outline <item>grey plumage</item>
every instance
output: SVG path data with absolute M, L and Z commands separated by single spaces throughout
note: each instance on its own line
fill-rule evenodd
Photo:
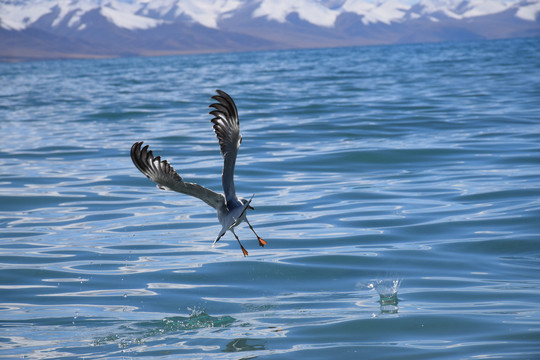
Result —
M 218 219 L 223 226 L 214 244 L 229 230 L 233 233 L 239 243 L 244 255 L 248 254 L 233 229 L 245 220 L 258 239 L 261 247 L 267 243 L 257 235 L 246 217 L 246 212 L 252 201 L 237 197 L 234 184 L 234 171 L 236 159 L 241 142 L 238 113 L 233 99 L 223 91 L 217 90 L 218 95 L 211 97 L 219 102 L 209 105 L 216 110 L 209 111 L 214 117 L 211 121 L 219 142 L 224 161 L 222 176 L 222 183 L 224 194 L 220 194 L 195 183 L 184 182 L 182 178 L 166 160 L 162 160 L 160 156 L 154 157 L 153 152 L 148 149 L 148 145 L 142 147 L 143 142 L 135 142 L 131 149 L 131 157 L 134 164 L 142 173 L 157 184 L 159 188 L 178 192 L 199 198 L 217 211 Z

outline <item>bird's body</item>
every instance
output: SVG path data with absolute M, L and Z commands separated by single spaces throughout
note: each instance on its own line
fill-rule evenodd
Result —
M 136 167 L 145 175 L 157 184 L 159 188 L 175 191 L 196 197 L 215 209 L 222 228 L 217 237 L 214 244 L 229 230 L 234 234 L 245 256 L 249 254 L 242 245 L 233 229 L 245 220 L 258 239 L 260 247 L 267 243 L 257 235 L 246 217 L 247 209 L 254 209 L 250 206 L 251 200 L 237 197 L 234 185 L 234 171 L 237 154 L 242 140 L 240 135 L 237 108 L 232 98 L 225 92 L 217 90 L 218 95 L 211 97 L 219 102 L 209 105 L 215 109 L 209 112 L 215 117 L 211 120 L 214 124 L 214 129 L 218 139 L 224 160 L 222 179 L 224 194 L 217 193 L 200 185 L 193 183 L 184 182 L 182 178 L 166 160 L 161 160 L 160 156 L 154 157 L 152 151 L 148 150 L 148 145 L 141 148 L 143 142 L 135 142 L 131 149 L 131 158 Z

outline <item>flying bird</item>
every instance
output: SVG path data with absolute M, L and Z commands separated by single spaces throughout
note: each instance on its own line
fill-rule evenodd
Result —
M 134 143 L 131 149 L 131 158 L 135 166 L 145 175 L 157 184 L 158 188 L 166 190 L 171 190 L 199 198 L 217 211 L 217 216 L 222 228 L 213 244 L 219 241 L 228 230 L 232 232 L 239 244 L 244 256 L 249 255 L 233 229 L 245 220 L 257 238 L 260 246 L 264 247 L 268 243 L 258 236 L 246 217 L 247 210 L 254 208 L 250 205 L 253 195 L 250 200 L 237 197 L 234 184 L 234 171 L 238 150 L 242 141 L 240 133 L 238 113 L 237 108 L 232 98 L 225 91 L 217 90 L 217 95 L 211 97 L 218 102 L 210 105 L 214 110 L 208 112 L 215 117 L 211 121 L 218 140 L 224 161 L 222 179 L 223 194 L 215 192 L 196 183 L 184 182 L 182 178 L 166 160 L 162 160 L 160 156 L 154 157 L 152 151 L 148 149 L 148 145 L 142 147 L 143 141 Z

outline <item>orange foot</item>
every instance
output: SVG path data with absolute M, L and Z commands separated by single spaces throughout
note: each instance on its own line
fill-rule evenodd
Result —
M 248 252 L 247 251 L 243 246 L 241 246 L 241 250 L 242 250 L 244 256 L 248 256 Z
M 259 237 L 258 238 L 259 244 L 262 248 L 263 247 L 268 243 L 266 241 Z

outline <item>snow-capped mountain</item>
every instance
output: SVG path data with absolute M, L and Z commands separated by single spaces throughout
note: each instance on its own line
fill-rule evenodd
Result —
M 385 43 L 457 40 L 530 36 L 540 36 L 540 0 L 419 0 L 415 4 L 407 0 L 137 0 L 0 0 L 0 57 L 7 59 L 45 57 L 72 57 L 170 54 L 186 52 L 197 52 L 309 47 L 340 46 Z

